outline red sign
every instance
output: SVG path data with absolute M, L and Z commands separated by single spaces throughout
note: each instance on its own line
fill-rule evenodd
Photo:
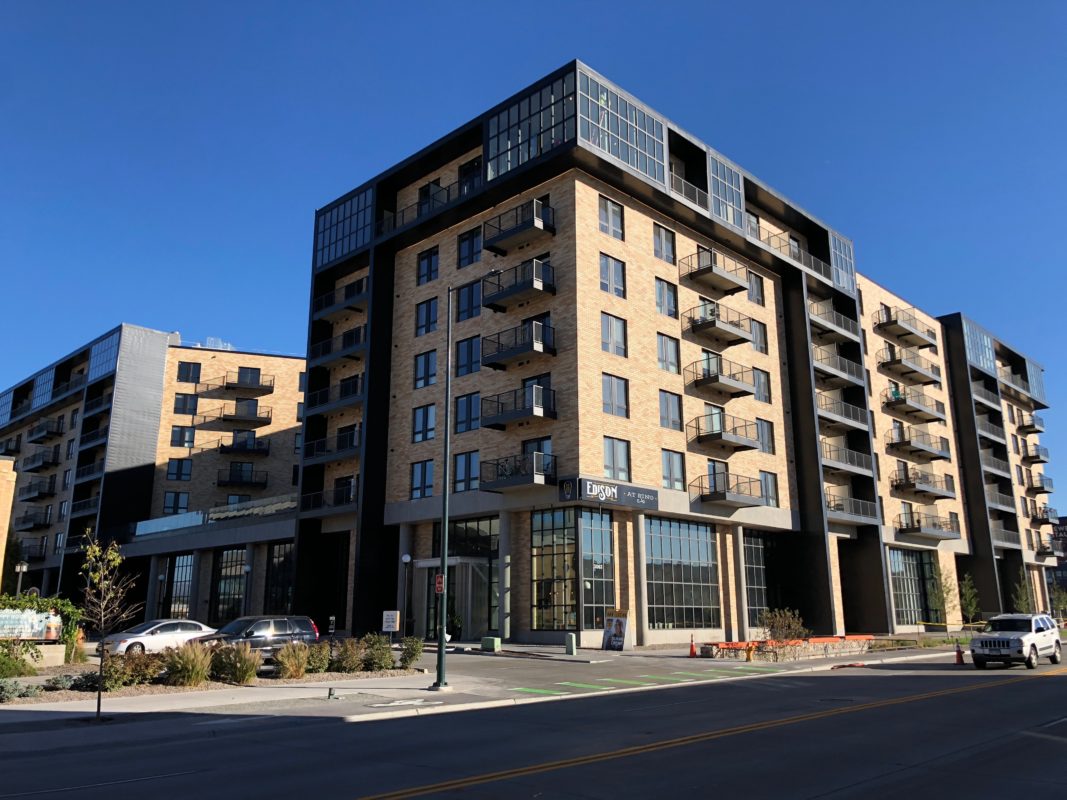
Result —
M 438 573 L 435 577 L 435 592 L 440 595 L 444 593 L 444 574 Z

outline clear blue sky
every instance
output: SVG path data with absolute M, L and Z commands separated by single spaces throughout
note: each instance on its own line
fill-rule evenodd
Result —
M 580 3 L 325 3 L 63 3 L 8 0 L 0 5 L 0 268 L 3 290 L 0 386 L 7 386 L 121 320 L 180 332 L 191 340 L 217 335 L 242 347 L 294 353 L 304 351 L 313 210 L 572 58 L 584 60 L 855 240 L 859 269 L 931 312 L 964 311 L 1045 365 L 1053 409 L 1048 415 L 1054 474 L 1067 459 L 1067 386 L 1063 364 L 1067 237 L 1067 2 L 942 2 Z

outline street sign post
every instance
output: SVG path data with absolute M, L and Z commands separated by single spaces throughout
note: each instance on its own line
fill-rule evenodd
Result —
M 444 594 L 444 576 L 441 572 L 435 575 L 435 594 Z

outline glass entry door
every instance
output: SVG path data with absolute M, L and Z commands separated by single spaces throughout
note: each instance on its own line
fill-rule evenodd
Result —
M 492 567 L 487 559 L 453 557 L 448 560 L 448 604 L 446 620 L 446 631 L 452 636 L 451 641 L 478 641 L 487 634 L 490 628 L 490 590 L 492 582 Z M 439 561 L 435 559 L 427 559 L 416 562 L 416 571 L 423 574 L 416 577 L 425 588 L 425 624 L 423 629 L 427 639 L 436 638 L 440 597 L 435 590 L 436 576 L 439 570 Z

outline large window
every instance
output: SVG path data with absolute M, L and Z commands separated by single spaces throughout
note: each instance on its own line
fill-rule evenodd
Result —
M 658 365 L 661 370 L 677 374 L 680 370 L 679 351 L 679 340 L 661 333 L 657 333 L 657 353 Z
M 759 479 L 764 503 L 768 506 L 775 507 L 779 507 L 778 485 L 777 474 L 765 471 L 759 471 Z
M 315 228 L 315 265 L 316 269 L 370 243 L 373 227 L 373 189 L 368 188 L 331 208 L 319 212 L 316 217 Z
M 414 368 L 414 388 L 416 389 L 425 387 L 436 384 L 436 350 L 426 352 L 415 355 Z
M 575 138 L 576 126 L 575 82 L 573 73 L 569 73 L 522 97 L 516 102 L 488 119 L 487 179 L 491 181 L 513 169 L 552 150 Z
M 600 289 L 621 298 L 626 298 L 625 263 L 606 254 L 600 253 Z
M 194 562 L 194 557 L 192 553 L 175 556 L 172 561 L 168 577 L 169 589 L 162 599 L 159 614 L 160 618 L 171 618 L 184 619 L 190 617 L 190 603 L 194 578 L 193 568 Z
M 615 608 L 613 535 L 612 513 L 582 509 L 579 514 L 579 521 L 581 537 L 580 546 L 582 569 L 582 606 L 583 626 L 584 630 L 603 630 L 606 614 Z
M 435 438 L 435 430 L 436 408 L 435 404 L 430 404 L 414 408 L 412 414 L 412 442 L 421 442 Z
M 932 607 L 931 600 L 936 597 L 937 574 L 934 562 L 935 554 L 929 551 L 906 550 L 897 548 L 889 548 L 891 581 L 895 612 L 896 623 L 900 625 L 918 625 L 924 622 L 942 622 L 941 611 Z
M 738 228 L 743 228 L 743 209 L 744 204 L 740 173 L 712 155 L 710 159 L 711 171 L 711 210 L 714 215 Z
M 209 624 L 219 626 L 244 614 L 244 600 L 246 577 L 244 572 L 245 556 L 244 547 L 227 550 L 216 551 L 215 555 L 209 617 Z
M 411 468 L 411 474 L 410 495 L 411 499 L 416 499 L 433 496 L 433 462 L 431 459 L 412 463 Z
M 178 414 L 188 414 L 193 415 L 197 413 L 198 403 L 198 396 L 194 394 L 189 394 L 177 393 L 175 396 L 173 413 Z
M 762 277 L 749 269 L 748 274 L 749 287 L 748 288 L 748 300 L 761 306 L 765 306 L 764 280 Z
M 750 326 L 753 337 L 751 344 L 753 349 L 758 352 L 765 354 L 769 353 L 768 345 L 767 330 L 767 326 L 763 323 L 757 320 L 751 319 Z
M 192 460 L 188 458 L 172 458 L 168 460 L 167 480 L 183 481 L 187 481 L 191 480 Z
M 456 343 L 456 360 L 455 373 L 457 377 L 480 371 L 481 358 L 480 353 L 480 336 L 476 336 L 461 340 Z
M 599 196 L 599 223 L 600 231 L 620 240 L 624 239 L 624 217 L 623 206 L 603 196 Z
M 480 392 L 475 392 L 459 396 L 455 400 L 455 423 L 454 430 L 456 434 L 478 429 L 480 425 Z
M 755 420 L 757 431 L 757 437 L 760 444 L 759 448 L 761 452 L 773 454 L 775 451 L 773 422 L 767 420 L 758 418 Z
M 757 368 L 753 368 L 753 382 L 755 387 L 754 398 L 759 401 L 767 403 L 771 403 L 770 373 Z
M 531 626 L 533 630 L 577 630 L 578 624 L 576 585 L 578 575 L 576 567 L 577 549 L 574 508 L 531 512 L 531 549 L 532 613 Z
M 438 299 L 435 297 L 419 303 L 416 306 L 416 325 L 415 336 L 420 337 L 437 329 L 438 315 Z
M 625 357 L 627 356 L 627 338 L 626 321 L 602 312 L 601 316 L 602 350 L 611 353 Z
M 418 254 L 417 259 L 417 277 L 416 281 L 417 285 L 422 285 L 430 281 L 437 279 L 439 271 L 439 261 L 438 248 L 434 247 Z
M 268 549 L 266 583 L 264 603 L 264 612 L 268 614 L 291 614 L 294 580 L 294 547 L 292 542 L 272 543 Z
M 481 232 L 482 234 L 481 225 L 476 228 L 457 237 L 457 268 L 463 268 L 481 260 L 482 249 Z
M 677 287 L 673 284 L 659 278 L 655 278 L 655 288 L 656 308 L 658 313 L 676 319 L 678 318 Z
M 200 379 L 201 364 L 197 362 L 178 362 L 177 381 L 185 383 L 199 383 Z
M 744 547 L 747 608 L 749 626 L 755 627 L 760 625 L 762 614 L 769 609 L 767 578 L 767 537 L 762 534 L 754 534 L 745 532 L 743 537 Z
M 602 401 L 604 413 L 610 414 L 622 417 L 629 417 L 628 390 L 628 380 L 605 373 L 602 376 Z
M 680 490 L 685 490 L 685 476 L 684 453 L 663 449 L 661 453 L 662 477 L 662 486 L 669 489 Z
M 469 452 L 457 453 L 454 457 L 454 483 L 453 492 L 458 493 L 478 490 L 480 470 L 478 450 Z
M 676 394 L 662 390 L 659 390 L 660 427 L 681 431 L 682 429 L 681 410 L 681 397 Z
M 188 511 L 189 492 L 166 491 L 164 495 L 163 515 L 171 515 L 185 513 Z
M 646 593 L 648 609 L 648 624 L 651 629 L 721 628 L 721 614 L 719 596 L 719 581 L 715 532 L 712 526 L 683 520 L 646 517 L 645 525 L 646 547 Z
M 671 264 L 675 264 L 675 234 L 674 232 L 654 223 L 653 228 L 654 256 Z
M 583 71 L 579 71 L 580 105 L 580 137 L 613 158 L 646 175 L 660 184 L 664 184 L 665 176 L 664 160 L 665 154 L 663 125 L 661 121 L 608 86 L 600 82 Z
M 630 445 L 628 441 L 610 437 L 604 437 L 604 477 L 624 481 L 630 481 Z
M 481 281 L 476 281 L 459 287 L 456 291 L 456 322 L 460 322 L 480 315 L 481 303 Z

